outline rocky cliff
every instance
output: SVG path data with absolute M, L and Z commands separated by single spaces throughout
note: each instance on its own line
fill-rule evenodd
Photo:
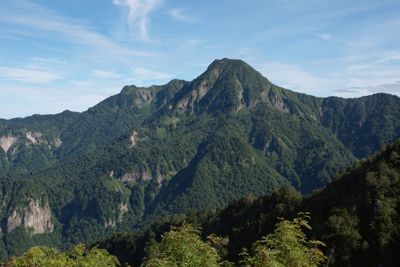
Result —
M 52 232 L 54 229 L 54 225 L 51 220 L 51 211 L 49 205 L 47 201 L 43 204 L 41 200 L 36 199 L 30 199 L 28 206 L 23 208 L 17 209 L 13 209 L 7 219 L 7 233 L 11 232 L 21 225 L 27 229 L 32 235 L 45 233 L 46 232 Z

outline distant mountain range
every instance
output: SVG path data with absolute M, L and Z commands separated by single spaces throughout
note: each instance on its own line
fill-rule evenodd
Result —
M 205 72 L 193 81 L 173 80 L 165 85 L 146 88 L 126 85 L 119 94 L 110 97 L 82 113 L 66 111 L 56 115 L 36 115 L 22 119 L 0 120 L 0 210 L 1 226 L 0 257 L 17 254 L 36 244 L 46 244 L 63 247 L 82 241 L 90 243 L 114 232 L 140 227 L 160 216 L 197 210 L 222 208 L 232 201 L 249 194 L 263 195 L 282 185 L 291 185 L 305 194 L 324 186 L 334 178 L 337 173 L 343 171 L 359 159 L 370 155 L 400 137 L 400 98 L 392 95 L 379 94 L 353 99 L 345 99 L 336 97 L 320 98 L 294 92 L 274 85 L 246 63 L 239 60 L 223 59 L 214 61 Z

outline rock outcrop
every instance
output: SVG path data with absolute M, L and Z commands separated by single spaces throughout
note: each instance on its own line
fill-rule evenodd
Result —
M 123 218 L 124 215 L 129 211 L 128 204 L 126 203 L 120 203 L 118 207 L 119 214 L 118 215 L 118 222 L 122 222 Z
M 119 180 L 123 182 L 136 181 L 148 181 L 152 179 L 153 177 L 150 171 L 144 171 L 140 172 L 138 171 L 136 172 L 126 173 L 119 178 Z
M 30 199 L 28 206 L 24 208 L 20 209 L 15 209 L 12 211 L 7 219 L 7 233 L 11 232 L 18 227 L 22 225 L 33 235 L 37 234 L 41 234 L 47 232 L 52 232 L 54 229 L 54 225 L 51 221 L 51 213 L 49 205 L 47 201 L 44 205 L 40 205 L 42 204 L 40 200 Z
M 11 146 L 16 142 L 18 138 L 14 136 L 9 135 L 7 136 L 2 136 L 0 139 L 0 147 L 7 153 Z
M 130 137 L 130 141 L 131 143 L 130 147 L 133 148 L 136 144 L 138 141 L 138 133 L 136 131 L 132 131 L 132 133 Z
M 59 148 L 62 144 L 62 140 L 60 138 L 56 137 L 55 139 L 54 137 L 53 143 L 55 147 L 55 148 Z
M 43 135 L 41 134 L 43 133 L 37 132 L 38 133 L 29 131 L 25 134 L 25 136 L 29 143 L 34 144 L 32 145 L 36 145 L 43 141 L 41 139 Z
M 116 208 L 117 217 L 116 219 L 112 218 L 108 218 L 104 223 L 104 227 L 108 228 L 111 227 L 116 227 L 119 222 L 120 224 L 123 220 L 124 215 L 129 211 L 128 203 L 125 203 L 123 202 L 119 204 L 117 210 Z

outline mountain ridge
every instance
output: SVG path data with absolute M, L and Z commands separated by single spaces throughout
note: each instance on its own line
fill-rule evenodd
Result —
M 34 116 L 0 122 L 0 190 L 2 198 L 0 205 L 1 230 L 0 255 L 18 254 L 22 247 L 14 244 L 31 244 L 51 242 L 60 247 L 80 242 L 90 242 L 116 231 L 131 229 L 145 224 L 161 215 L 189 212 L 193 210 L 222 208 L 228 203 L 247 194 L 263 195 L 284 184 L 290 184 L 305 194 L 324 186 L 339 172 L 352 165 L 359 158 L 372 154 L 385 144 L 390 143 L 400 137 L 400 97 L 381 94 L 358 99 L 320 98 L 294 92 L 274 85 L 242 60 L 215 60 L 206 71 L 193 81 L 173 80 L 166 84 L 147 88 L 126 85 L 120 93 L 110 97 L 81 113 L 67 111 L 56 115 Z M 32 211 L 28 203 L 39 203 L 40 210 L 50 210 L 53 227 L 43 234 L 30 235 L 22 216 Z M 12 220 L 14 211 L 21 216 L 21 224 L 11 232 L 6 221 Z

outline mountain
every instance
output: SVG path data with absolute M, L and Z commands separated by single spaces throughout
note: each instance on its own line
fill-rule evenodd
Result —
M 370 158 L 359 162 L 336 179 L 325 188 L 307 197 L 303 196 L 290 187 L 283 187 L 265 196 L 259 197 L 247 196 L 231 203 L 225 208 L 217 212 L 209 211 L 202 211 L 186 216 L 172 216 L 159 221 L 148 227 L 145 231 L 115 234 L 110 238 L 94 244 L 106 249 L 112 254 L 117 256 L 121 262 L 127 262 L 134 266 L 139 266 L 148 255 L 150 246 L 161 239 L 164 234 L 177 226 L 190 223 L 200 227 L 202 237 L 214 236 L 212 240 L 218 240 L 215 236 L 219 236 L 221 241 L 216 247 L 224 259 L 236 263 L 240 261 L 240 253 L 243 248 L 250 249 L 255 242 L 273 231 L 280 218 L 290 219 L 298 216 L 299 212 L 310 212 L 312 230 L 307 230 L 307 235 L 322 241 L 326 244 L 325 253 L 330 266 L 398 266 L 397 254 L 400 248 L 400 216 L 399 212 L 400 202 L 400 141 L 392 145 L 388 145 L 384 150 Z
M 282 185 L 292 185 L 305 194 L 325 186 L 335 175 L 361 158 L 375 152 L 384 144 L 394 142 L 400 135 L 400 97 L 384 94 L 379 94 L 353 99 L 345 99 L 334 97 L 320 98 L 298 93 L 276 86 L 246 63 L 239 60 L 224 59 L 215 61 L 194 81 L 173 80 L 165 85 L 146 88 L 126 85 L 119 94 L 110 97 L 82 113 L 66 111 L 55 115 L 36 115 L 22 119 L 0 120 L 0 207 L 1 229 L 0 257 L 17 254 L 34 244 L 49 244 L 65 248 L 78 242 L 92 242 L 117 231 L 141 227 L 161 216 L 177 213 L 186 213 L 193 210 L 222 208 L 232 201 L 248 194 L 263 195 Z

